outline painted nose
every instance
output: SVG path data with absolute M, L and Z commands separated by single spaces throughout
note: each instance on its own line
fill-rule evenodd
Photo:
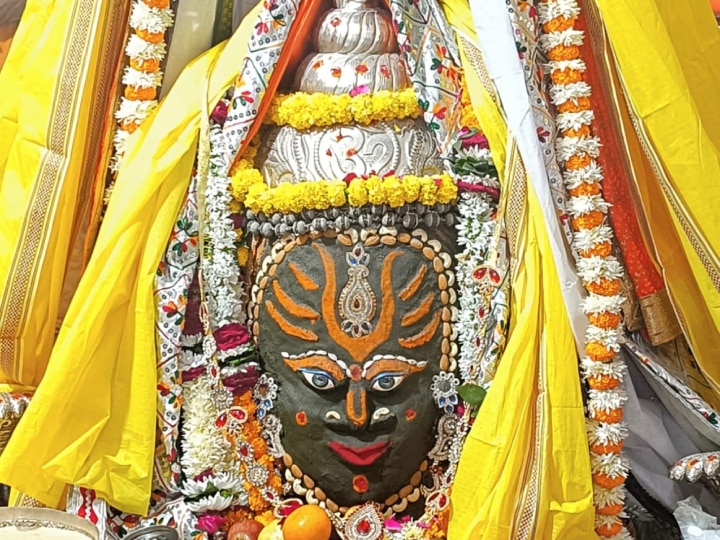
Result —
M 368 412 L 366 391 L 362 384 L 358 381 L 350 381 L 348 389 L 346 403 L 346 413 L 351 426 L 355 429 L 361 429 L 366 426 L 368 419 Z

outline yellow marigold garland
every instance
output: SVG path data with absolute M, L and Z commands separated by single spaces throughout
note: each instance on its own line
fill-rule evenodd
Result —
M 457 186 L 448 174 L 420 177 L 415 175 L 357 178 L 346 182 L 342 180 L 316 181 L 307 181 L 296 183 L 284 183 L 272 188 L 265 183 L 261 173 L 244 160 L 240 160 L 232 179 L 232 196 L 242 205 L 254 212 L 269 215 L 275 213 L 298 213 L 304 210 L 324 210 L 348 205 L 358 207 L 368 204 L 380 205 L 385 203 L 394 209 L 408 203 L 419 202 L 428 206 L 451 203 L 457 199 Z
M 563 165 L 565 184 L 570 194 L 569 209 L 575 234 L 575 247 L 579 256 L 578 271 L 588 292 L 584 307 L 590 322 L 586 338 L 585 356 L 582 361 L 585 378 L 590 386 L 588 405 L 589 412 L 588 431 L 596 512 L 596 532 L 599 536 L 616 540 L 627 540 L 631 538 L 623 523 L 624 482 L 628 471 L 628 464 L 622 453 L 623 440 L 627 433 L 623 420 L 622 406 L 626 399 L 625 393 L 619 388 L 622 378 L 623 364 L 618 355 L 622 330 L 620 283 L 622 267 L 611 251 L 612 233 L 606 215 L 607 205 L 602 196 L 602 171 L 595 159 L 599 155 L 600 143 L 593 135 L 593 112 L 590 99 L 591 89 L 584 79 L 585 66 L 579 51 L 585 35 L 574 27 L 581 10 L 575 0 L 541 0 L 540 15 L 545 33 L 539 42 L 550 60 L 551 97 L 558 110 L 558 124 L 565 127 L 557 141 L 558 155 Z
M 277 95 L 273 100 L 266 118 L 266 122 L 281 126 L 288 125 L 298 130 L 304 130 L 315 127 L 325 127 L 333 125 L 350 125 L 354 124 L 367 125 L 376 121 L 386 121 L 420 117 L 422 113 L 413 89 L 409 88 L 397 92 L 387 91 L 380 91 L 372 94 L 368 93 L 352 96 L 348 94 L 332 95 L 321 93 L 304 93 L 300 92 L 284 95 Z

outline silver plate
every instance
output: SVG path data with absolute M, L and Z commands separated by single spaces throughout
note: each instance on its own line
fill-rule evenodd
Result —
M 20 530 L 31 530 L 41 528 L 61 530 L 76 532 L 92 540 L 99 540 L 99 533 L 97 528 L 89 522 L 79 517 L 71 515 L 61 511 L 43 508 L 30 508 L 11 507 L 7 508 L 0 508 L 0 528 L 9 527 L 14 527 Z
M 179 535 L 177 531 L 169 527 L 163 526 L 152 526 L 135 531 L 125 538 L 125 540 L 179 540 Z

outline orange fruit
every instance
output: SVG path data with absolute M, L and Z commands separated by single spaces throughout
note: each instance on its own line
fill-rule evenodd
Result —
M 287 517 L 283 526 L 283 530 L 284 540 L 329 540 L 332 532 L 332 525 L 327 514 L 323 509 L 316 505 L 304 505 L 295 510 Z

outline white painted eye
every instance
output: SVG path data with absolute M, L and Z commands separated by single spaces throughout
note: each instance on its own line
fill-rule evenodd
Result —
M 383 392 L 388 392 L 395 389 L 403 382 L 406 377 L 406 374 L 394 373 L 383 373 L 373 378 L 371 385 L 371 390 Z
M 305 368 L 299 370 L 307 383 L 313 388 L 320 390 L 327 390 L 334 389 L 337 385 L 337 384 L 333 377 L 325 371 L 317 369 L 309 369 Z

